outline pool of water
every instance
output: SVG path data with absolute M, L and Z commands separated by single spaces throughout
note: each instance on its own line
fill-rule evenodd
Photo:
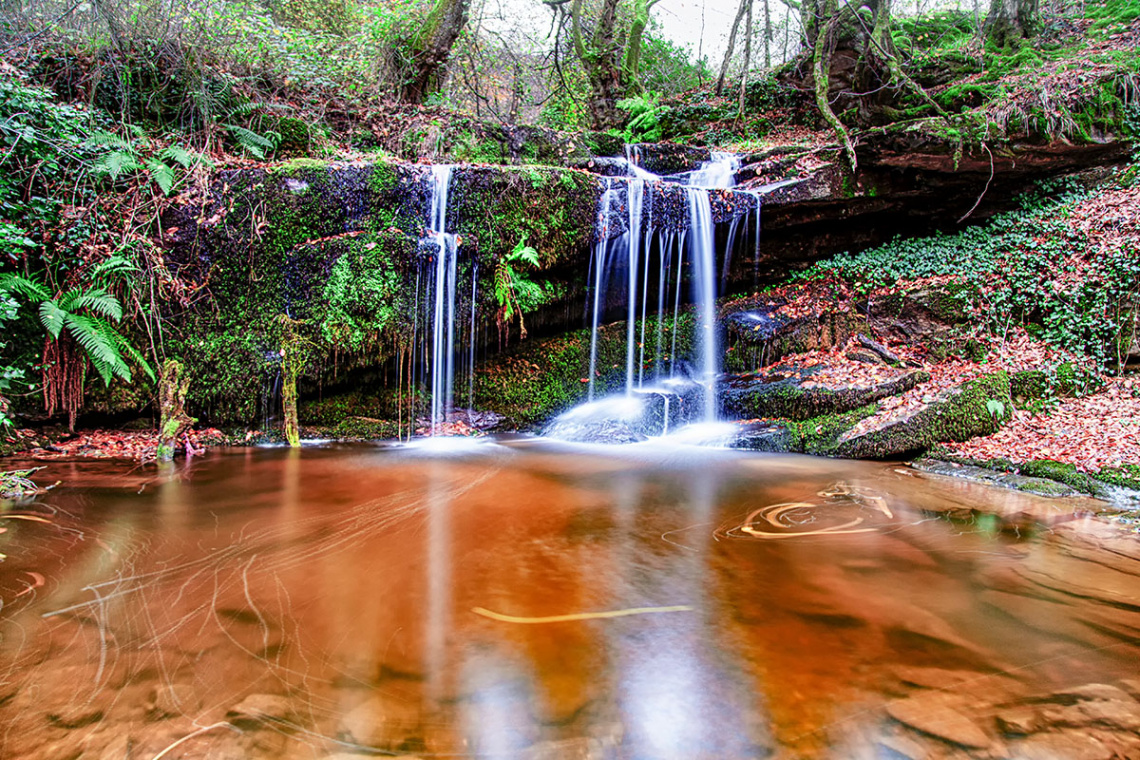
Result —
M 165 468 L 112 461 L 51 462 L 36 478 L 62 483 L 37 502 L 9 508 L 0 525 L 0 758 L 314 758 L 386 755 L 528 758 L 997 758 L 1140 757 L 1140 540 L 1121 528 L 1089 516 L 1100 503 L 1050 500 L 920 473 L 901 465 L 751 454 L 681 445 L 584 446 L 525 440 L 393 447 L 346 446 L 219 451 Z

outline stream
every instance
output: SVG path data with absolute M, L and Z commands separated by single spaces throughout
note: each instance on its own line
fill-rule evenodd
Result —
M 119 461 L 56 461 L 35 476 L 61 486 L 0 516 L 0 737 L 2 758 L 347 758 L 374 755 L 509 758 L 996 758 L 1140 757 L 1140 542 L 1123 527 L 1089 516 L 1101 502 L 1050 500 L 914 471 L 903 465 L 755 454 L 659 442 L 613 447 L 522 438 L 495 440 L 440 439 L 404 446 L 319 446 L 217 450 L 165 469 Z

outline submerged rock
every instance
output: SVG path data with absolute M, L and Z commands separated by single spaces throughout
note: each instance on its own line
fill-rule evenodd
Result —
M 959 711 L 959 701 L 948 695 L 937 692 L 929 692 L 887 704 L 887 713 L 893 719 L 909 727 L 951 743 L 980 750 L 988 747 L 994 742 L 977 723 Z

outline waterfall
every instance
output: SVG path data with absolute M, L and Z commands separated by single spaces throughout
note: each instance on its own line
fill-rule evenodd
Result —
M 432 327 L 431 386 L 431 433 L 435 434 L 453 405 L 454 395 L 455 317 L 457 245 L 456 236 L 446 232 L 448 193 L 453 167 L 448 165 L 432 166 L 432 188 L 429 225 L 436 247 L 433 288 L 434 302 Z
M 711 208 L 710 189 L 732 187 L 735 183 L 735 175 L 740 167 L 739 157 L 732 154 L 713 152 L 710 160 L 692 173 L 686 192 L 689 210 L 691 259 L 693 268 L 693 292 L 698 311 L 698 365 L 700 369 L 700 381 L 704 388 L 703 421 L 710 422 L 716 420 L 716 379 L 719 372 L 719 346 L 716 321 L 717 276 L 716 267 L 715 232 Z M 734 219 L 725 253 L 724 281 L 727 285 L 728 261 L 737 225 Z
M 598 365 L 598 329 L 607 311 L 607 293 L 624 291 L 626 318 L 626 353 L 624 393 L 628 397 L 644 385 L 647 354 L 646 320 L 652 310 L 650 299 L 656 297 L 657 330 L 654 379 L 659 381 L 676 375 L 677 316 L 681 302 L 682 266 L 688 257 L 693 302 L 697 305 L 698 326 L 695 341 L 698 363 L 698 382 L 705 387 L 702 416 L 707 421 L 715 420 L 715 392 L 720 360 L 716 326 L 716 300 L 719 289 L 710 190 L 732 187 L 741 162 L 735 154 L 715 153 L 697 169 L 689 173 L 683 193 L 688 207 L 688 231 L 679 234 L 665 226 L 658 230 L 653 224 L 667 225 L 667 220 L 655 217 L 648 190 L 667 180 L 638 167 L 640 156 L 638 146 L 626 146 L 626 179 L 608 180 L 599 205 L 597 242 L 591 261 L 592 309 L 588 399 L 595 400 Z M 669 300 L 673 301 L 674 326 L 668 374 L 663 371 L 663 325 Z M 621 283 L 609 283 L 610 269 L 619 270 L 626 268 Z M 739 220 L 732 220 L 728 246 L 734 245 Z M 610 230 L 617 225 L 626 227 L 621 235 L 613 239 Z M 721 278 L 727 283 L 728 263 L 726 251 Z M 623 184 L 625 189 L 624 207 L 619 194 Z M 656 276 L 651 275 L 654 255 L 657 267 Z M 635 324 L 639 317 L 642 321 L 640 335 Z M 667 297 L 675 287 L 673 298 Z
M 629 226 L 627 234 L 628 270 L 628 303 L 627 336 L 626 377 L 625 391 L 627 395 L 631 393 L 634 386 L 634 370 L 636 349 L 635 330 L 637 315 L 638 273 L 640 259 L 642 236 L 642 213 L 645 184 L 644 179 L 631 179 L 627 183 Z

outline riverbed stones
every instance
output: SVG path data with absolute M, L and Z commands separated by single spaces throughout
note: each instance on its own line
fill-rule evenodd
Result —
M 378 696 L 369 698 L 345 714 L 341 721 L 339 735 L 344 739 L 365 747 L 388 750 L 401 746 L 411 737 L 422 736 L 422 714 L 417 703 Z
M 995 716 L 998 728 L 1006 735 L 1018 735 L 1023 736 L 1030 735 L 1040 729 L 1041 721 L 1038 711 L 1027 705 L 1017 705 L 999 711 Z
M 290 701 L 286 696 L 269 694 L 253 694 L 248 696 L 227 712 L 226 718 L 236 726 L 254 728 L 266 723 L 282 723 L 291 721 L 294 716 L 294 710 Z
M 1013 756 L 1019 760 L 1111 760 L 1114 756 L 1114 751 L 1098 738 L 1087 733 L 1078 731 L 1064 731 L 1035 734 L 1013 745 Z
M 963 700 L 940 692 L 928 692 L 889 703 L 886 709 L 891 718 L 909 727 L 951 743 L 974 749 L 985 749 L 994 742 L 979 725 L 959 710 Z

